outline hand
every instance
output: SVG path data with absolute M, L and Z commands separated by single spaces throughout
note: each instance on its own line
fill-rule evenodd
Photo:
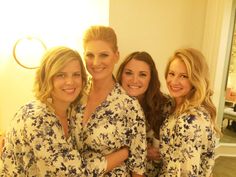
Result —
M 147 153 L 147 158 L 150 160 L 160 160 L 160 156 L 159 149 L 153 146 L 148 146 Z

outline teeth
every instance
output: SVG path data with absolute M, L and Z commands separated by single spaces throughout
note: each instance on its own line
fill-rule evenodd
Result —
M 69 89 L 65 89 L 63 90 L 68 93 L 72 93 L 76 90 L 73 88 Z
M 172 87 L 170 88 L 174 91 L 178 91 L 182 89 L 178 87 L 177 87 Z
M 103 68 L 97 68 L 93 69 L 95 72 L 99 72 L 103 70 Z
M 138 86 L 133 86 L 129 85 L 129 88 L 136 89 L 141 88 Z

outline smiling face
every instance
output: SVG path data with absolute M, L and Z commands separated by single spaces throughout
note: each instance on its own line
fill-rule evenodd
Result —
M 65 105 L 67 106 L 75 100 L 78 96 L 82 88 L 82 81 L 81 68 L 80 64 L 78 60 L 72 60 L 66 64 L 58 73 L 56 73 L 52 80 L 53 84 L 53 89 L 52 94 L 53 104 Z
M 85 49 L 85 58 L 86 66 L 88 71 L 92 76 L 94 80 L 112 79 L 112 74 L 114 66 L 117 63 L 119 56 L 118 52 L 114 52 L 109 44 L 109 43 L 106 42 L 101 40 L 92 40 L 87 43 Z
M 151 77 L 151 74 L 149 65 L 146 63 L 145 62 L 134 59 L 131 59 L 126 65 L 124 68 L 121 79 L 121 82 L 122 86 L 127 92 L 130 96 L 141 97 L 143 96 L 147 89 L 148 88 Z
M 192 85 L 189 79 L 186 66 L 185 66 L 184 62 L 177 58 L 173 60 L 170 65 L 167 73 L 166 82 L 170 95 L 175 99 L 177 106 L 181 104 L 186 96 L 189 94 L 192 88 Z

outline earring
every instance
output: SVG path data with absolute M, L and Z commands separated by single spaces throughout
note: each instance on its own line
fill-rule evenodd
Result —
M 47 102 L 50 103 L 52 103 L 52 98 L 50 96 L 48 99 L 47 97 Z

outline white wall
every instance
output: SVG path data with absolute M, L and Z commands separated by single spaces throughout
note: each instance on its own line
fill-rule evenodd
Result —
M 12 54 L 13 47 L 16 41 L 20 38 L 33 35 L 40 38 L 43 40 L 47 47 L 58 45 L 64 45 L 81 50 L 81 37 L 84 29 L 93 24 L 98 24 L 109 25 L 109 0 L 60 0 L 61 1 L 53 0 L 42 0 L 38 1 L 26 0 L 9 0 L 7 1 L 0 1 L 0 22 L 1 26 L 0 31 L 0 90 L 0 132 L 6 130 L 9 124 L 11 119 L 19 107 L 33 98 L 32 88 L 34 80 L 35 70 L 30 70 L 22 68 L 14 61 Z M 31 49 L 26 49 L 25 53 Z
M 167 59 L 172 55 L 175 50 L 181 47 L 185 47 L 190 46 L 199 49 L 203 48 L 202 47 L 205 19 L 207 0 L 110 0 L 110 24 L 115 30 L 118 36 L 118 40 L 121 56 L 120 63 L 124 57 L 131 52 L 138 50 L 143 50 L 149 52 L 154 59 L 159 73 L 163 89 L 165 91 L 165 84 L 163 75 Z
M 203 46 L 202 50 L 208 60 L 208 63 L 210 67 L 212 81 L 212 85 L 214 93 L 213 100 L 217 108 L 217 118 L 218 126 L 220 127 L 222 122 L 224 105 L 225 103 L 225 87 L 229 60 L 232 35 L 233 16 L 235 15 L 235 10 L 234 12 L 235 6 L 235 1 L 231 0 L 208 0 L 206 12 L 207 12 L 206 17 L 204 35 L 203 42 Z
M 144 50 L 150 53 L 153 57 L 156 63 L 162 85 L 162 90 L 167 92 L 165 85 L 164 72 L 166 61 L 173 53 L 177 49 L 181 47 L 192 47 L 201 50 L 206 57 L 210 70 L 210 75 L 212 82 L 212 87 L 215 93 L 213 99 L 218 111 L 218 125 L 220 126 L 223 114 L 224 96 L 225 79 L 227 71 L 228 57 L 227 52 L 228 52 L 230 33 L 230 20 L 232 8 L 232 0 L 110 0 L 110 25 L 114 27 L 117 33 L 121 56 L 120 63 L 127 54 L 136 50 Z
M 91 20 L 91 16 L 100 16 L 106 14 L 101 20 L 95 20 L 90 23 L 110 24 L 115 30 L 118 36 L 118 41 L 121 54 L 120 63 L 127 54 L 136 50 L 144 50 L 150 53 L 155 60 L 157 66 L 164 91 L 166 92 L 163 74 L 167 58 L 178 48 L 189 46 L 199 49 L 206 55 L 211 68 L 212 77 L 216 82 L 212 83 L 216 92 L 215 97 L 216 104 L 219 105 L 223 95 L 222 90 L 224 82 L 223 74 L 225 64 L 227 43 L 228 39 L 229 14 L 231 13 L 231 6 L 232 0 L 110 0 L 110 8 L 109 13 L 107 8 L 109 4 L 107 0 L 90 0 L 94 9 L 85 11 L 76 17 L 74 24 L 77 29 L 81 24 L 78 19 L 83 19 L 87 21 Z M 0 131 L 7 127 L 12 116 L 20 105 L 33 98 L 32 87 L 34 75 L 34 70 L 27 70 L 18 66 L 12 57 L 12 49 L 15 39 L 13 34 L 18 28 L 11 26 L 11 30 L 7 28 L 7 23 L 14 24 L 14 19 L 17 19 L 10 6 L 6 8 L 4 2 L 0 1 L 0 11 L 7 13 L 0 16 L 1 27 L 0 30 L 0 89 Z M 74 37 L 70 34 L 66 34 L 70 41 Z M 42 25 L 44 32 L 47 31 L 45 26 Z M 65 32 L 68 24 L 63 26 Z M 72 29 L 74 25 L 68 27 Z M 7 15 L 11 15 L 10 19 Z M 215 80 L 215 73 L 217 79 Z

